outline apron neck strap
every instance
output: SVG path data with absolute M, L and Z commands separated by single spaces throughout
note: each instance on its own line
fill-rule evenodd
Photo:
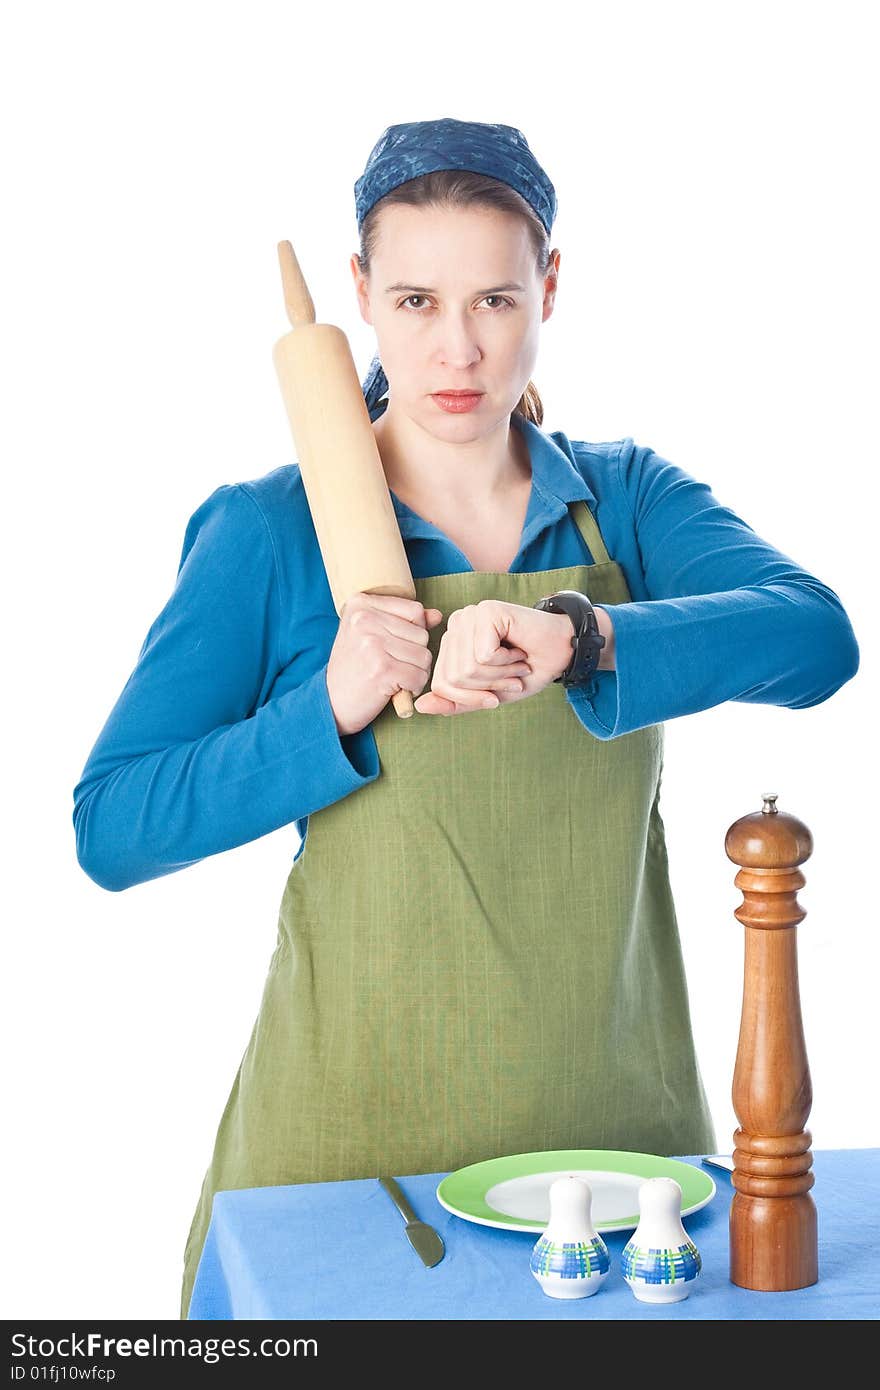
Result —
M 571 513 L 576 524 L 587 545 L 595 563 L 610 563 L 610 558 L 601 536 L 596 519 L 584 499 L 578 499 L 571 508 Z

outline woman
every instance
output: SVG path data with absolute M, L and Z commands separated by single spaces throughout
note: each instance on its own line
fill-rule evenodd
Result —
M 354 187 L 362 246 L 351 267 L 362 315 L 375 327 L 380 353 L 363 388 L 416 585 L 416 600 L 356 594 L 336 618 L 297 464 L 215 490 L 189 520 L 175 591 L 151 628 L 135 668 L 92 752 L 74 795 L 78 860 L 96 882 L 116 892 L 295 822 L 303 838 L 284 892 L 264 998 L 220 1125 L 187 1244 L 181 1306 L 185 1318 L 215 1190 L 452 1169 L 502 1153 L 580 1147 L 695 1153 L 717 1146 L 694 1051 L 659 805 L 663 721 L 732 699 L 805 707 L 826 699 L 857 671 L 859 649 L 836 594 L 758 536 L 703 485 L 630 438 L 597 445 L 542 432 L 542 406 L 531 380 L 541 324 L 553 311 L 560 257 L 548 244 L 557 198 L 519 130 L 447 119 L 389 127 Z M 417 717 L 400 720 L 389 701 L 401 687 L 414 692 Z

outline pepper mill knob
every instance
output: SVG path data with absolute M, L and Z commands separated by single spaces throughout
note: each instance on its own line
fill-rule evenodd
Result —
M 796 926 L 807 915 L 796 899 L 806 880 L 799 868 L 813 852 L 811 831 L 798 818 L 777 810 L 777 793 L 764 794 L 762 811 L 746 815 L 729 827 L 725 841 L 726 854 L 741 868 L 734 881 L 745 899 L 734 915 L 746 928 L 742 1014 L 732 1093 L 733 1105 L 740 1127 L 734 1134 L 734 1195 L 730 1212 L 730 1280 L 735 1284 L 758 1291 L 804 1288 L 818 1280 L 817 1221 L 815 1205 L 809 1191 L 813 1187 L 811 1133 L 804 1128 L 812 1106 L 812 1090 L 802 1025 L 797 966 Z
M 811 831 L 800 820 L 789 814 L 780 812 L 776 805 L 778 793 L 766 793 L 762 795 L 763 806 L 761 811 L 748 814 L 733 824 L 728 831 L 725 842 L 726 853 L 733 862 L 747 869 L 786 869 L 795 870 L 811 856 L 813 848 Z M 799 879 L 794 891 L 804 886 L 805 880 L 802 875 L 796 875 Z M 767 880 L 759 880 L 761 892 L 768 892 Z M 800 921 L 807 914 L 798 908 Z M 743 887 L 745 895 L 745 886 L 737 881 L 737 886 Z M 790 900 L 786 904 L 787 911 L 791 904 Z

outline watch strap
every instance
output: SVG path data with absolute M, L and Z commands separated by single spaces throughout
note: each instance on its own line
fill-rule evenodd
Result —
M 565 670 L 554 678 L 554 683 L 562 683 L 565 688 L 583 684 L 592 677 L 598 667 L 601 651 L 605 644 L 605 637 L 600 633 L 594 607 L 586 595 L 577 591 L 561 590 L 543 598 L 533 605 L 537 609 L 558 613 L 566 613 L 571 619 L 574 629 L 571 641 L 573 650 L 571 660 Z

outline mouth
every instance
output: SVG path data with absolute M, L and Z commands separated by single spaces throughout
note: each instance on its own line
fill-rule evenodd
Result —
M 445 391 L 432 393 L 431 397 L 442 411 L 449 413 L 463 413 L 468 412 L 476 408 L 484 393 L 480 392 L 459 390 L 449 392 Z

